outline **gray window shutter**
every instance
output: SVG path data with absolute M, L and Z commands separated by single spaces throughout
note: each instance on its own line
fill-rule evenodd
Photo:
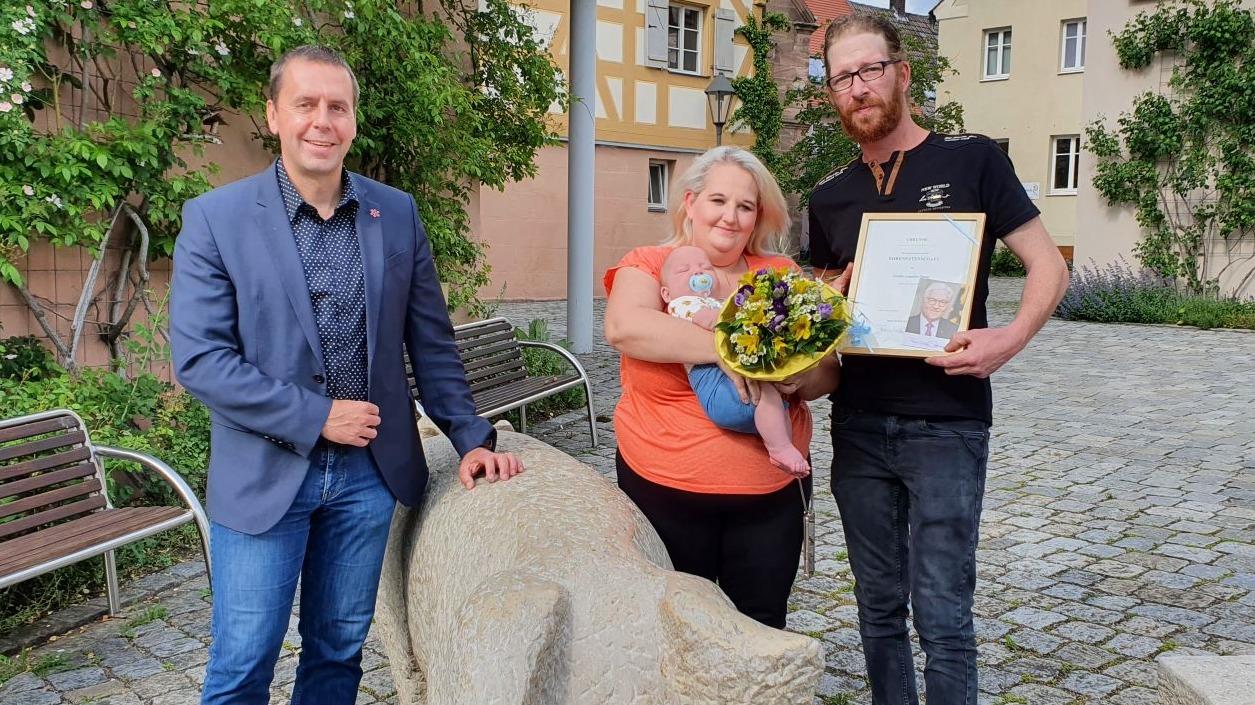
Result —
M 733 10 L 722 8 L 716 12 L 715 21 L 714 71 L 730 76 L 735 74 L 733 42 L 733 38 L 736 25 L 736 15 Z
M 646 13 L 645 46 L 644 57 L 646 66 L 666 69 L 668 65 L 667 31 L 668 27 L 668 0 L 646 0 Z

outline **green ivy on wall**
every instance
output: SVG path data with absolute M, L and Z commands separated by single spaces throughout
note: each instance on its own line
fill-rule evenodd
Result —
M 1173 65 L 1168 91 L 1143 93 L 1134 99 L 1131 112 L 1121 114 L 1112 128 L 1102 117 L 1086 127 L 1087 149 L 1098 159 L 1093 185 L 1111 204 L 1132 206 L 1143 235 L 1134 251 L 1143 265 L 1161 275 L 1177 279 L 1191 293 L 1219 294 L 1219 280 L 1233 268 L 1252 260 L 1250 244 L 1255 233 L 1255 13 L 1233 0 L 1183 0 L 1162 3 L 1152 11 L 1142 12 L 1112 39 L 1121 67 L 1130 70 L 1145 70 L 1157 56 Z M 1233 289 L 1245 291 L 1255 275 L 1253 268 Z

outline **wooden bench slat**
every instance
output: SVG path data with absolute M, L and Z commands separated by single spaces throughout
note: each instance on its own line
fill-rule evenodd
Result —
M 454 334 L 455 340 L 461 340 L 502 330 L 512 331 L 513 327 L 508 321 L 502 320 L 500 321 L 489 321 L 466 324 L 455 327 Z
M 13 478 L 19 477 L 73 463 L 90 458 L 90 449 L 86 446 L 80 446 L 71 450 L 4 466 L 0 466 L 0 483 Z
M 0 443 L 4 443 L 57 431 L 76 428 L 79 424 L 74 417 L 67 415 L 57 416 L 57 417 L 0 428 Z
M 40 526 L 97 510 L 106 506 L 106 499 L 99 494 L 90 498 L 27 516 L 11 522 L 0 524 L 0 538 L 13 535 Z
M 464 362 L 464 368 L 468 376 L 477 370 L 483 367 L 499 364 L 508 361 L 512 361 L 518 365 L 524 365 L 524 360 L 521 354 L 521 347 L 518 351 L 512 350 L 506 350 L 491 356 L 482 356 L 474 360 L 468 362 Z
M 93 476 L 90 480 L 34 495 L 6 504 L 0 504 L 0 518 L 11 516 L 43 507 L 53 506 L 61 502 L 80 497 L 84 497 L 100 491 L 101 487 L 99 481 Z
M 521 350 L 517 340 L 511 335 L 502 334 L 500 339 L 486 340 L 479 344 L 467 347 L 459 350 L 459 355 L 463 362 L 475 359 L 504 350 Z
M 580 379 L 579 375 L 568 375 L 566 376 L 553 376 L 537 378 L 528 378 L 502 387 L 490 389 L 474 396 L 478 414 L 498 406 L 514 401 L 520 398 L 543 392 Z
M 513 358 L 500 361 L 495 366 L 481 367 L 466 375 L 467 382 L 473 386 L 488 380 L 518 372 L 526 376 L 526 368 L 522 360 Z M 501 379 L 502 384 L 510 379 Z
M 95 465 L 89 461 L 84 463 L 52 472 L 44 473 L 33 477 L 18 481 L 0 484 L 0 499 L 9 497 L 40 489 L 79 478 L 93 475 L 97 472 Z
M 477 392 L 500 387 L 510 382 L 517 380 L 522 380 L 526 378 L 526 371 L 523 369 L 519 369 L 512 372 L 487 379 L 482 380 L 469 384 L 470 390 L 473 396 Z
M 174 507 L 137 507 L 106 510 L 29 535 L 0 544 L 0 575 L 8 575 L 52 560 L 188 513 L 187 510 Z
M 14 458 L 44 452 L 51 450 L 85 443 L 87 437 L 81 430 L 72 433 L 64 434 L 26 443 L 0 448 L 0 461 L 5 461 Z

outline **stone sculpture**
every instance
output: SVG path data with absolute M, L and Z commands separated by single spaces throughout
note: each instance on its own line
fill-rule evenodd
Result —
M 401 705 L 810 705 L 823 670 L 823 650 L 815 639 L 766 627 L 738 613 L 714 583 L 674 571 L 658 535 L 625 495 L 589 467 L 536 439 L 509 431 L 505 425 L 497 447 L 520 454 L 527 471 L 506 483 L 481 483 L 470 493 L 456 481 L 457 456 L 448 441 L 431 426 L 423 428 L 424 449 L 433 473 L 424 504 L 418 513 L 400 506 L 394 518 L 378 601 L 377 628 L 389 658 Z

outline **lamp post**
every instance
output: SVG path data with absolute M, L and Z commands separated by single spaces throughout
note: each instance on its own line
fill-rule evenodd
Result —
M 733 86 L 726 76 L 717 72 L 705 91 L 711 116 L 716 132 L 716 146 L 720 146 L 722 142 L 722 132 L 730 114 L 734 91 Z

